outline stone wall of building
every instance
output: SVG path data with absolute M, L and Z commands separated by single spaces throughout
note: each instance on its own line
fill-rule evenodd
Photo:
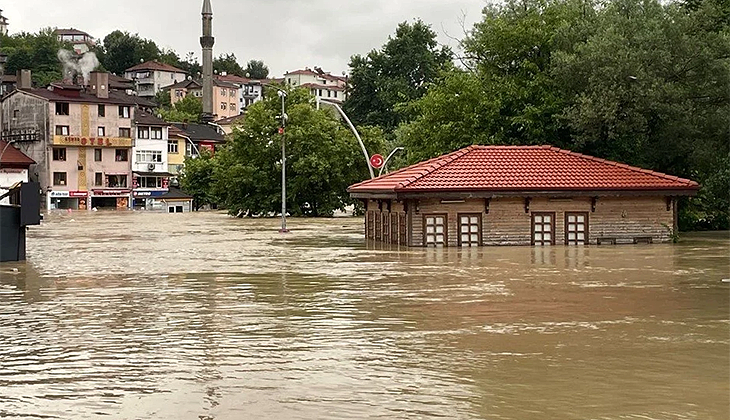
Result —
M 488 201 L 483 199 L 454 200 L 443 202 L 439 199 L 407 200 L 402 203 L 393 203 L 388 211 L 387 201 L 370 200 L 367 204 L 365 231 L 367 239 L 384 240 L 383 229 L 392 213 L 401 213 L 407 222 L 407 240 L 394 242 L 392 232 L 385 236 L 386 242 L 423 246 L 424 218 L 430 215 L 443 215 L 446 219 L 446 231 L 448 246 L 459 246 L 459 216 L 475 216 L 481 219 L 480 245 L 531 245 L 533 237 L 532 214 L 539 213 L 549 215 L 553 218 L 551 235 L 556 245 L 564 244 L 566 239 L 566 213 L 580 213 L 587 216 L 587 243 L 632 243 L 649 239 L 653 242 L 671 242 L 676 202 L 661 196 L 625 196 L 620 197 L 599 197 L 595 201 L 589 197 L 563 198 L 534 198 L 527 201 L 523 198 L 494 198 Z

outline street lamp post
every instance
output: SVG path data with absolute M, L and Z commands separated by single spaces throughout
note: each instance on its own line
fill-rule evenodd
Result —
M 285 233 L 289 232 L 286 225 L 286 164 L 285 141 L 286 132 L 285 131 L 285 126 L 287 117 L 285 113 L 285 99 L 287 95 L 285 91 L 281 90 L 278 90 L 278 94 L 281 99 L 281 125 L 280 132 L 281 136 L 282 158 L 282 204 L 281 217 L 282 217 L 280 233 Z

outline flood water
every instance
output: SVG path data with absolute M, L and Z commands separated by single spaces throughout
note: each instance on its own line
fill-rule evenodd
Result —
M 29 231 L 27 263 L 0 263 L 0 418 L 117 419 L 541 419 L 730 419 L 730 282 L 728 233 L 686 234 L 678 245 L 630 245 L 576 248 L 489 247 L 474 249 L 409 249 L 364 243 L 361 219 L 289 220 L 292 234 L 277 234 L 279 220 L 234 219 L 220 213 L 164 214 L 133 212 L 77 212 L 52 215 Z

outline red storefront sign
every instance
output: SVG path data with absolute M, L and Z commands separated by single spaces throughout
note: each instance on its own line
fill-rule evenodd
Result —
M 69 197 L 85 197 L 89 194 L 88 193 L 87 191 L 69 191 Z

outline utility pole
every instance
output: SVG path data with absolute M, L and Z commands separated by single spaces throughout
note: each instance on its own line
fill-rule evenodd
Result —
M 280 233 L 285 233 L 289 232 L 286 225 L 286 156 L 285 147 L 286 133 L 285 128 L 287 116 L 285 112 L 285 100 L 287 95 L 285 91 L 281 90 L 278 90 L 278 94 L 281 99 L 281 126 L 279 131 L 281 135 L 282 159 L 282 204 L 281 217 L 282 217 Z

